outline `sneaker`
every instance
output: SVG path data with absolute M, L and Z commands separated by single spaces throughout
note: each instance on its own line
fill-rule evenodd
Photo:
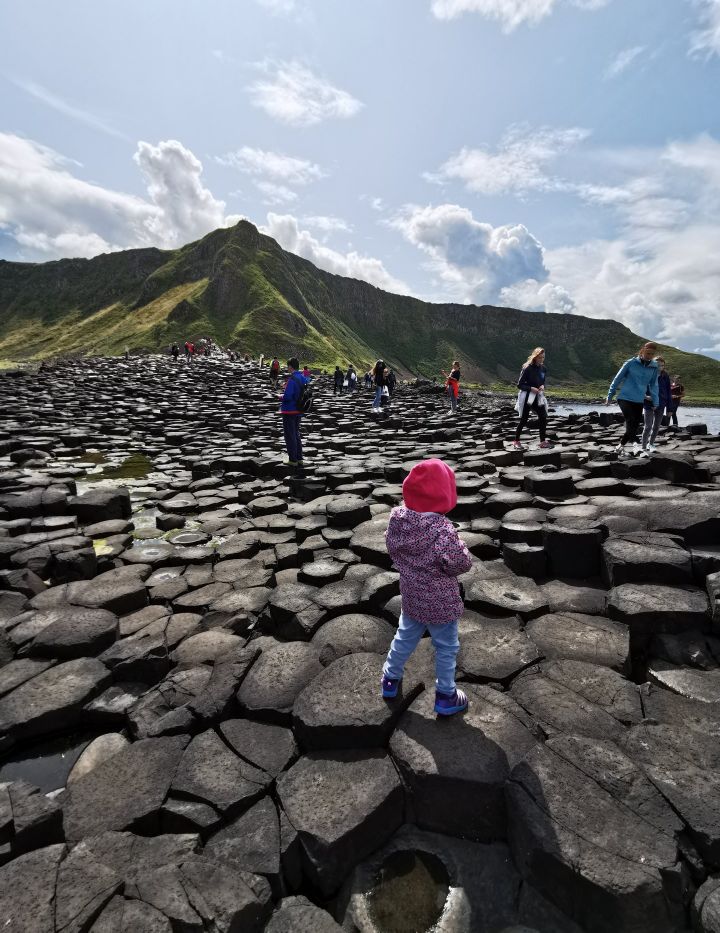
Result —
M 615 451 L 619 459 L 624 459 L 632 455 L 628 452 L 624 446 L 619 444 L 616 448 Z
M 397 697 L 400 681 L 399 679 L 392 679 L 383 674 L 381 682 L 383 698 L 393 698 Z
M 648 454 L 651 455 L 655 453 L 656 451 L 656 445 L 654 444 L 649 444 L 647 448 Z
M 642 447 L 640 443 L 634 441 L 632 450 L 632 454 L 636 456 L 640 454 L 643 448 Z
M 650 450 L 647 448 L 643 448 L 639 455 L 640 458 L 649 458 L 650 454 Z
M 467 697 L 463 691 L 456 689 L 453 694 L 446 694 L 436 691 L 436 695 L 434 711 L 437 715 L 448 716 L 464 711 L 468 706 L 468 701 Z
M 552 448 L 553 444 L 550 442 L 546 440 L 547 441 L 543 441 L 539 444 L 539 448 L 544 449 Z
M 285 465 L 288 466 L 296 466 L 298 465 L 298 461 L 290 460 L 289 459 L 284 461 Z
M 516 450 L 524 450 L 524 448 L 521 442 L 519 441 L 514 441 L 512 444 L 512 448 Z

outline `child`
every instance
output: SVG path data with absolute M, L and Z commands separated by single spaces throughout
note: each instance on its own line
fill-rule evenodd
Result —
M 454 471 L 441 460 L 432 458 L 417 464 L 403 482 L 404 506 L 393 509 L 386 534 L 388 552 L 400 574 L 402 605 L 400 621 L 383 669 L 382 694 L 386 699 L 396 697 L 405 665 L 426 630 L 430 633 L 435 651 L 436 681 L 435 713 L 447 716 L 465 710 L 468 704 L 467 696 L 455 685 L 455 660 L 459 649 L 458 624 L 463 608 L 457 576 L 470 570 L 472 560 L 467 548 L 459 538 L 453 524 L 444 516 L 458 504 Z

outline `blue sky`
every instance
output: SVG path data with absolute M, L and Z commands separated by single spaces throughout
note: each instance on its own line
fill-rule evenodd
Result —
M 428 299 L 484 303 L 619 319 L 640 334 L 720 357 L 720 0 L 206 0 L 0 1 L 0 258 L 40 261 L 139 246 L 175 247 L 245 216 L 292 250 L 327 270 Z

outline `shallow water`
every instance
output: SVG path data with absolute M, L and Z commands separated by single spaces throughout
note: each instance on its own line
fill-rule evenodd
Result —
M 369 913 L 377 929 L 383 933 L 429 933 L 440 918 L 449 892 L 449 880 L 445 868 L 436 857 L 424 852 L 405 851 L 392 853 L 384 862 L 374 887 L 367 899 Z
M 65 735 L 52 739 L 41 739 L 35 744 L 14 750 L 0 761 L 0 782 L 21 780 L 38 787 L 45 793 L 64 787 L 69 773 L 82 752 L 96 735 L 84 732 Z
M 695 423 L 703 423 L 707 425 L 708 431 L 712 434 L 720 434 L 720 408 L 712 408 L 685 406 L 681 406 L 678 410 L 678 419 L 680 427 Z M 606 411 L 619 412 L 619 407 L 615 404 L 606 407 L 600 404 L 572 403 L 561 403 L 554 405 L 550 402 L 555 414 L 565 416 L 571 413 L 586 414 L 593 411 L 598 412 Z

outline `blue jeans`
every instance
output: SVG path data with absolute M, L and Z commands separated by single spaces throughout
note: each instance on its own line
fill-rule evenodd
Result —
M 458 636 L 458 620 L 441 624 L 423 623 L 412 619 L 401 613 L 398 629 L 393 639 L 382 673 L 392 679 L 401 679 L 406 663 L 419 643 L 425 631 L 429 632 L 435 651 L 436 690 L 442 693 L 451 694 L 456 690 L 455 675 L 456 657 L 460 646 Z
M 302 461 L 302 444 L 300 432 L 301 414 L 288 415 L 282 415 L 285 442 L 289 460 L 295 462 Z
M 374 398 L 373 407 L 378 407 L 381 405 L 381 401 L 383 393 L 383 386 L 378 386 L 375 390 L 375 394 Z

